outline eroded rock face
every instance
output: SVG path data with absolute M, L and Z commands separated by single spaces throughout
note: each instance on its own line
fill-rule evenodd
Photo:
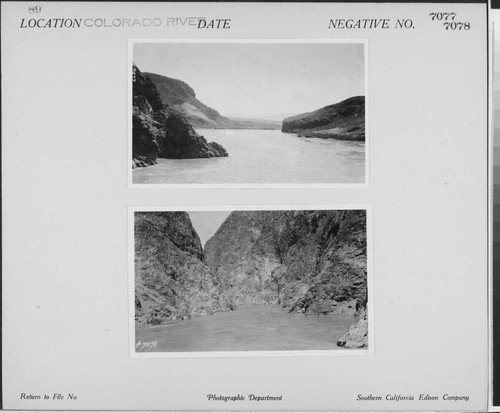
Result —
M 366 310 L 363 311 L 358 322 L 350 327 L 348 331 L 337 342 L 338 347 L 352 348 L 364 348 L 368 347 L 368 323 Z
M 150 325 L 163 324 L 196 316 L 229 310 L 229 306 L 218 286 L 214 284 L 210 271 L 205 263 L 203 250 L 198 236 L 186 212 L 135 212 L 135 319 L 137 325 Z
M 227 151 L 221 145 L 214 142 L 210 143 L 196 132 L 190 123 L 176 110 L 164 104 L 154 83 L 134 65 L 133 100 L 132 127 L 132 147 L 133 167 L 141 167 L 155 164 L 158 157 L 163 158 L 174 158 L 178 159 L 195 158 L 224 157 L 228 156 Z
M 154 84 L 146 77 L 134 66 L 136 74 L 133 89 L 134 93 L 133 100 L 132 127 L 132 149 L 133 167 L 141 167 L 156 164 L 156 160 L 158 156 L 159 146 L 158 141 L 162 139 L 162 133 L 163 125 L 154 120 L 154 113 L 162 109 L 163 105 Z
M 215 277 L 230 299 L 237 305 L 277 303 L 278 298 L 278 285 L 271 275 L 281 264 L 273 244 L 266 239 L 268 234 L 264 234 L 264 229 L 271 216 L 265 212 L 246 211 L 244 212 L 233 212 L 220 227 L 214 237 L 208 240 L 205 246 L 205 251 L 207 262 Z
M 206 261 L 218 282 L 235 304 L 279 304 L 290 312 L 302 312 L 308 314 L 333 314 L 341 316 L 358 314 L 366 306 L 367 279 L 366 244 L 366 212 L 361 210 L 344 211 L 236 211 L 231 214 L 205 246 Z
M 364 96 L 357 96 L 332 105 L 327 106 L 312 112 L 301 114 L 283 119 L 282 132 L 296 133 L 300 136 L 357 141 L 365 141 L 365 100 Z
M 180 159 L 197 158 L 227 157 L 228 153 L 222 145 L 214 142 L 209 143 L 205 138 L 197 133 L 185 118 L 175 111 L 167 107 L 156 113 L 155 118 L 159 123 L 166 126 L 163 131 L 163 136 L 159 143 L 159 157 L 164 158 Z

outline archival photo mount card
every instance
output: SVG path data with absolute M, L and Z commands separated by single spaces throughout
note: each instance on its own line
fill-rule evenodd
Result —
M 3 409 L 29 410 L 366 411 L 487 411 L 489 400 L 488 229 L 488 16 L 486 3 L 159 3 L 2 2 L 2 213 L 3 266 L 2 295 Z

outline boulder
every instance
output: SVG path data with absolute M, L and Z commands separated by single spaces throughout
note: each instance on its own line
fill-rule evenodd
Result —
M 368 325 L 367 314 L 364 310 L 359 320 L 356 324 L 352 325 L 346 333 L 336 342 L 339 347 L 352 348 L 363 348 L 368 347 Z

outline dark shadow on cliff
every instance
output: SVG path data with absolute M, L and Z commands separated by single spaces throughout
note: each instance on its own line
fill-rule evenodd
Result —
M 155 164 L 158 158 L 185 159 L 196 158 L 227 157 L 228 153 L 220 144 L 213 142 L 209 143 L 205 138 L 197 133 L 185 117 L 179 112 L 163 102 L 154 83 L 134 65 L 133 69 L 132 134 L 132 167 L 142 167 Z

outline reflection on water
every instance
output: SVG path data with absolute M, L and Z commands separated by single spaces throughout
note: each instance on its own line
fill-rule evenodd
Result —
M 308 315 L 293 313 L 287 313 L 278 306 L 262 305 L 240 307 L 235 311 L 199 317 L 164 326 L 136 328 L 136 351 L 141 352 L 190 352 L 213 351 L 258 351 L 281 350 L 343 350 L 336 346 L 336 342 L 357 319 L 353 317 L 339 318 L 326 315 Z M 145 347 L 143 343 L 157 343 L 152 347 Z
M 307 183 L 364 183 L 365 169 L 365 142 L 353 142 L 312 138 L 301 138 L 294 134 L 285 134 L 276 130 L 219 130 L 201 129 L 197 131 L 208 140 L 218 142 L 226 148 L 229 154 L 229 158 L 188 159 L 182 160 L 158 159 L 158 164 L 150 167 L 133 169 L 133 183 L 141 184 L 152 183 L 179 183 L 226 184 Z

